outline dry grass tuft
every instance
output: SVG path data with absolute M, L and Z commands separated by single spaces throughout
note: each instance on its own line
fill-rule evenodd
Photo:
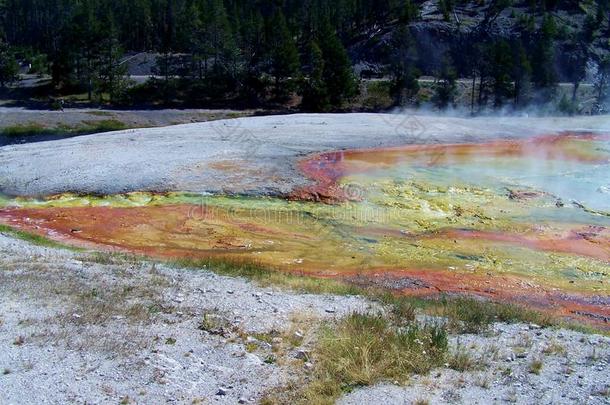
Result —
M 551 340 L 544 348 L 542 351 L 543 354 L 548 355 L 564 356 L 567 352 L 565 347 L 556 341 L 555 340 Z
M 475 370 L 480 368 L 480 364 L 478 360 L 469 352 L 462 347 L 458 347 L 449 357 L 447 363 L 449 367 L 454 370 L 462 372 Z
M 444 327 L 433 325 L 419 325 L 415 323 L 402 327 L 392 323 L 389 319 L 380 314 L 368 314 L 354 313 L 334 324 L 328 324 L 322 327 L 317 345 L 312 352 L 312 357 L 315 367 L 306 384 L 298 388 L 291 399 L 284 398 L 280 399 L 267 398 L 268 403 L 283 403 L 287 401 L 299 403 L 331 404 L 344 393 L 360 386 L 372 385 L 381 381 L 406 381 L 413 373 L 424 374 L 443 363 L 448 346 L 447 335 Z
M 204 313 L 198 327 L 199 330 L 203 331 L 212 335 L 217 335 L 225 337 L 229 337 L 232 333 L 236 331 L 229 319 L 216 310 L 212 310 Z
M 17 346 L 21 346 L 25 344 L 25 337 L 21 335 L 14 339 L 13 345 Z
M 532 375 L 533 374 L 539 375 L 541 372 L 543 367 L 543 363 L 542 361 L 537 359 L 532 361 L 529 366 L 529 371 Z

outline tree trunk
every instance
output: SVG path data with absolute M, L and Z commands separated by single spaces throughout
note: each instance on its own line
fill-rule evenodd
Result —
M 572 101 L 574 103 L 576 103 L 577 97 L 577 93 L 580 85 L 580 81 L 576 80 L 573 84 L 573 88 Z
M 483 100 L 483 76 L 481 73 L 479 84 L 478 102 L 479 108 L 482 106 Z
M 473 77 L 472 83 L 471 102 L 471 115 L 474 115 L 475 94 L 476 90 L 476 72 L 473 68 L 473 73 L 472 71 Z

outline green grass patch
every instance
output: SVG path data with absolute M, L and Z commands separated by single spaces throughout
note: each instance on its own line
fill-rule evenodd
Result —
M 345 295 L 360 295 L 389 307 L 389 316 L 395 324 L 407 324 L 414 320 L 416 312 L 444 318 L 450 331 L 454 333 L 471 333 L 476 334 L 484 332 L 495 322 L 536 324 L 542 327 L 559 327 L 573 330 L 583 333 L 609 335 L 607 332 L 579 323 L 565 321 L 545 313 L 516 304 L 498 302 L 468 297 L 416 297 L 397 295 L 378 288 L 368 288 L 356 286 L 340 280 L 332 279 L 324 279 L 291 274 L 256 263 L 222 258 L 196 260 L 192 259 L 177 259 L 170 263 L 176 267 L 208 270 L 218 274 L 251 279 L 264 286 L 277 285 L 302 293 Z
M 474 357 L 472 353 L 467 350 L 466 348 L 459 344 L 448 357 L 447 361 L 448 367 L 454 370 L 462 372 L 475 370 L 481 368 L 482 364 L 479 360 Z
M 106 111 L 89 111 L 88 113 L 89 115 L 105 117 L 112 116 L 113 114 L 112 112 Z
M 75 128 L 78 131 L 81 133 L 90 133 L 107 132 L 121 130 L 129 128 L 126 124 L 118 120 L 112 119 L 105 119 L 107 120 L 91 121 L 84 121 L 84 126 Z
M 417 313 L 421 313 L 440 317 L 446 320 L 448 328 L 452 333 L 471 333 L 476 334 L 484 332 L 495 322 L 536 324 L 542 327 L 559 327 L 583 333 L 608 335 L 608 332 L 581 323 L 566 321 L 524 306 L 466 297 L 431 297 L 423 298 L 397 295 L 381 289 L 356 286 L 342 280 L 318 278 L 287 273 L 255 262 L 221 258 L 209 258 L 207 259 L 177 259 L 169 262 L 173 267 L 196 269 L 204 269 L 222 275 L 246 278 L 255 281 L 263 286 L 281 286 L 300 293 L 362 296 L 384 305 L 389 309 L 388 317 L 395 325 L 408 325 L 414 320 Z M 0 225 L 0 232 L 4 233 L 40 246 L 69 249 L 82 252 L 84 249 L 72 247 L 35 234 L 18 230 L 6 225 Z M 137 262 L 150 259 L 141 256 L 98 252 L 92 252 L 81 260 L 101 264 L 112 265 Z
M 38 246 L 45 247 L 67 249 L 75 251 L 81 251 L 84 249 L 80 249 L 57 242 L 45 237 L 36 234 L 15 229 L 7 225 L 0 224 L 0 233 L 5 234 L 18 239 L 31 243 Z
M 0 135 L 8 137 L 49 136 L 69 136 L 89 134 L 114 131 L 126 129 L 129 127 L 119 120 L 109 119 L 104 120 L 97 120 L 85 121 L 81 124 L 77 126 L 71 126 L 61 125 L 54 127 L 46 127 L 36 123 L 21 124 L 7 127 L 0 129 Z
M 134 265 L 149 260 L 145 257 L 132 254 L 118 253 L 99 252 L 95 251 L 82 256 L 79 258 L 82 262 L 99 264 L 102 265 L 122 265 L 127 264 Z
M 230 112 L 226 114 L 226 118 L 229 119 L 235 119 L 245 117 L 249 115 L 242 112 Z M 209 119 L 213 120 L 217 118 L 215 116 L 211 116 L 210 115 Z
M 531 323 L 546 327 L 550 326 L 556 323 L 551 317 L 535 310 L 531 310 L 519 305 L 493 302 L 485 300 L 479 300 L 471 298 L 462 297 L 450 299 L 442 299 L 439 301 L 440 307 L 437 315 L 446 317 L 449 321 L 450 329 L 458 333 L 480 333 L 487 329 L 490 325 L 496 322 L 513 323 Z
M 0 135 L 11 137 L 18 137 L 36 135 L 45 135 L 53 133 L 53 131 L 44 127 L 39 124 L 29 123 L 27 124 L 21 124 L 7 127 L 0 129 Z
M 304 276 L 295 275 L 270 268 L 260 264 L 249 261 L 245 261 L 221 259 L 176 259 L 170 263 L 176 267 L 198 269 L 205 269 L 221 275 L 247 278 L 255 281 L 264 286 L 275 285 L 279 285 L 290 289 L 299 292 L 318 294 L 355 295 L 363 295 L 362 289 L 344 282 L 336 280 L 323 279 Z
M 468 297 L 451 297 L 443 296 L 436 298 L 422 298 L 396 295 L 386 292 L 376 291 L 373 297 L 377 298 L 380 302 L 392 308 L 392 312 L 395 316 L 410 317 L 417 310 L 426 314 L 447 319 L 449 329 L 455 333 L 482 333 L 492 324 L 497 322 L 512 323 L 533 323 L 545 327 L 557 325 L 559 321 L 541 312 L 529 309 L 519 305 L 496 302 Z
M 363 107 L 374 110 L 383 109 L 393 106 L 394 101 L 391 96 L 391 81 L 370 81 L 365 86 L 361 102 Z
M 290 393 L 285 391 L 270 395 L 264 402 L 269 403 L 298 403 L 333 404 L 343 394 L 361 386 L 368 386 L 384 381 L 397 381 L 405 383 L 412 374 L 425 374 L 444 363 L 448 347 L 447 332 L 443 326 L 412 323 L 407 326 L 396 325 L 383 315 L 354 313 L 334 323 L 325 325 L 321 328 L 319 340 L 312 354 L 315 368 L 307 382 L 298 389 Z

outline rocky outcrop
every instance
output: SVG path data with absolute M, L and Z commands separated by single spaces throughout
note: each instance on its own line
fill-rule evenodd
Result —
M 422 3 L 420 9 L 420 18 L 408 25 L 415 40 L 419 57 L 419 67 L 425 75 L 433 75 L 440 65 L 444 55 L 451 49 L 457 52 L 461 49 L 476 43 L 481 43 L 487 39 L 500 38 L 510 39 L 523 37 L 522 27 L 526 24 L 526 19 L 532 19 L 528 24 L 534 23 L 537 28 L 541 25 L 544 13 L 531 11 L 527 1 L 514 1 L 512 6 L 497 13 L 493 7 L 494 1 L 472 2 L 457 6 L 446 20 L 439 8 L 437 0 L 429 0 Z M 399 24 L 399 21 L 392 21 L 373 31 L 364 34 L 349 46 L 350 55 L 355 62 L 358 72 L 365 76 L 382 76 L 387 68 L 384 64 L 388 50 L 391 46 L 390 41 Z M 569 34 L 581 32 L 586 23 L 587 16 L 595 17 L 595 9 L 583 2 L 561 2 L 550 14 L 554 17 L 558 27 L 558 34 L 555 43 L 557 72 L 561 81 L 569 81 L 563 67 L 569 63 L 573 49 L 567 45 Z M 607 21 L 603 22 L 601 30 L 607 32 L 594 38 L 588 49 L 592 58 L 609 52 Z

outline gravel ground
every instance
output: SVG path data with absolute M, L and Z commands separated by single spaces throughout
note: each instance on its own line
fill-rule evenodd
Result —
M 497 138 L 514 138 L 567 130 L 610 130 L 610 118 L 606 116 L 563 118 L 488 117 L 468 119 L 404 113 L 400 114 L 304 114 L 281 116 L 253 117 L 158 128 L 131 130 L 46 142 L 0 147 L 0 193 L 33 196 L 68 192 L 109 194 L 136 191 L 181 191 L 256 194 L 283 194 L 306 182 L 296 167 L 297 158 L 312 152 L 352 148 L 401 145 L 412 143 L 465 142 Z
M 370 304 L 360 298 L 297 294 L 257 286 L 245 280 L 218 276 L 208 272 L 177 269 L 136 262 L 100 264 L 86 254 L 40 248 L 0 235 L 0 404 L 40 403 L 117 403 L 127 399 L 139 403 L 192 403 L 213 401 L 220 403 L 255 402 L 268 389 L 283 383 L 295 372 L 292 366 L 269 362 L 270 344 L 253 337 L 262 333 L 281 334 L 295 328 L 306 330 L 321 320 L 342 316 L 349 311 L 366 311 Z M 256 350 L 247 350 L 248 344 L 257 346 Z
M 434 371 L 429 375 L 415 377 L 405 386 L 386 384 L 357 390 L 338 402 L 342 405 L 352 405 L 382 401 L 393 404 L 411 404 L 417 401 L 427 401 L 431 404 L 501 404 L 505 403 L 536 404 L 610 404 L 610 338 L 562 330 L 539 329 L 534 325 L 513 325 L 497 324 L 485 335 L 465 335 L 451 338 L 451 342 L 454 352 L 468 353 L 474 361 L 473 369 L 462 372 L 449 369 Z M 541 367 L 538 373 L 533 370 L 537 361 Z
M 335 319 L 353 311 L 376 310 L 376 306 L 362 298 L 300 294 L 259 286 L 243 279 L 218 276 L 208 272 L 172 268 L 147 262 L 37 247 L 0 234 L 0 404 L 38 403 L 247 403 L 259 401 L 266 391 L 297 378 L 304 372 L 302 360 L 298 360 L 300 347 L 310 347 L 315 338 L 315 328 L 323 319 Z M 406 386 L 386 384 L 357 390 L 341 400 L 343 404 L 378 403 L 409 404 L 419 400 L 435 403 L 609 404 L 610 386 L 610 338 L 562 330 L 540 329 L 534 325 L 497 325 L 487 334 L 451 336 L 452 352 L 466 354 L 475 370 L 459 372 L 445 367 L 426 376 L 412 378 Z M 304 336 L 299 346 L 287 345 L 291 335 Z M 531 373 L 535 360 L 542 362 L 539 374 Z

